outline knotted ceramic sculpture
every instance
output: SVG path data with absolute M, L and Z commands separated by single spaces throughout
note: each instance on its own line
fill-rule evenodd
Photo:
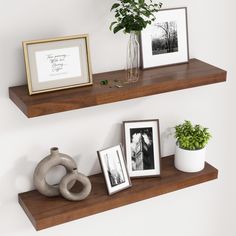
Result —
M 71 173 L 77 166 L 75 162 L 70 156 L 60 153 L 59 152 L 58 148 L 54 147 L 52 148 L 51 149 L 51 154 L 46 157 L 41 161 L 40 161 L 35 170 L 33 180 L 34 178 L 34 184 L 37 190 L 42 194 L 46 196 L 51 197 L 60 195 L 59 189 L 59 185 L 49 185 L 46 181 L 46 176 L 50 169 L 54 167 L 59 165 L 64 166 L 67 172 L 67 173 Z M 75 182 L 74 180 L 74 182 L 70 183 L 69 188 L 71 188 Z

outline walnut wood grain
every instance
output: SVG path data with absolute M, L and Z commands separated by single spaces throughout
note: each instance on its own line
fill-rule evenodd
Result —
M 94 84 L 91 86 L 81 87 L 29 96 L 27 85 L 18 86 L 9 88 L 9 94 L 10 98 L 28 118 L 44 115 L 88 107 L 130 99 L 157 94 L 178 90 L 199 86 L 211 84 L 226 81 L 226 71 L 220 69 L 196 59 L 191 59 L 189 63 L 185 64 L 175 65 L 158 68 L 148 69 L 140 71 L 140 77 L 139 82 L 127 84 L 121 88 L 105 86 L 102 86 L 98 83 L 102 80 L 108 80 L 112 82 L 115 80 L 124 81 L 126 76 L 125 71 L 116 71 L 97 74 L 93 75 Z
M 140 201 L 160 195 L 198 184 L 218 178 L 218 170 L 209 164 L 207 162 L 203 171 L 195 173 L 187 173 L 181 172 L 175 169 L 173 163 L 173 156 L 162 158 L 161 162 L 162 166 L 162 178 L 152 178 L 132 179 L 132 187 L 111 196 L 107 195 L 106 187 L 103 176 L 101 174 L 92 176 L 89 177 L 92 183 L 92 191 L 88 198 L 80 202 L 71 202 L 66 200 L 61 197 L 57 197 L 49 198 L 42 195 L 35 190 L 19 194 L 19 202 L 22 207 L 34 226 L 36 230 L 40 230 L 91 215 Z

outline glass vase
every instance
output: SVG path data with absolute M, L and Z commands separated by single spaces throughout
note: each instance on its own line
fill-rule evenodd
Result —
M 130 31 L 129 39 L 127 47 L 127 60 L 126 64 L 127 78 L 127 82 L 129 83 L 138 81 L 139 77 L 140 58 L 140 48 L 138 38 L 138 32 L 136 32 L 132 31 L 131 33 Z

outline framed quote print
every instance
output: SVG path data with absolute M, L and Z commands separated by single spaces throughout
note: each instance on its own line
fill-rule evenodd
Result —
M 161 10 L 156 13 L 156 20 L 150 25 L 141 32 L 141 41 L 142 63 L 143 68 L 149 68 L 168 65 L 174 64 L 185 63 L 189 61 L 188 37 L 187 20 L 187 7 L 179 8 L 165 9 Z
M 159 120 L 143 120 L 139 121 L 123 121 L 124 131 L 124 136 L 125 148 L 126 160 L 128 172 L 130 177 L 141 177 L 156 176 L 160 176 L 161 172 L 160 161 L 160 143 L 159 124 Z
M 28 85 L 29 93 L 30 95 L 40 93 L 64 89 L 81 86 L 92 85 L 92 73 L 91 68 L 89 48 L 88 35 L 79 35 L 77 36 L 72 36 L 60 38 L 48 39 L 44 40 L 24 41 L 23 46 L 25 61 Z

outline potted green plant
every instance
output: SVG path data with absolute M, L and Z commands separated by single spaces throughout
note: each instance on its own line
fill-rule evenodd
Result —
M 111 6 L 111 11 L 115 11 L 115 21 L 111 22 L 110 28 L 115 34 L 121 30 L 125 33 L 129 33 L 130 35 L 127 50 L 127 63 L 126 67 L 127 73 L 127 78 L 128 82 L 134 82 L 138 80 L 139 74 L 140 48 L 139 50 L 138 34 L 156 19 L 154 13 L 158 12 L 161 7 L 162 7 L 162 3 L 156 3 L 155 0 L 151 0 L 147 1 L 143 0 L 119 0 Z
M 204 168 L 205 164 L 205 154 L 206 146 L 208 142 L 211 137 L 211 135 L 208 130 L 208 128 L 203 127 L 200 125 L 194 125 L 189 121 L 185 121 L 185 122 L 176 126 L 175 127 L 176 148 L 175 159 L 175 167 L 179 170 L 186 172 L 195 172 L 200 171 Z

